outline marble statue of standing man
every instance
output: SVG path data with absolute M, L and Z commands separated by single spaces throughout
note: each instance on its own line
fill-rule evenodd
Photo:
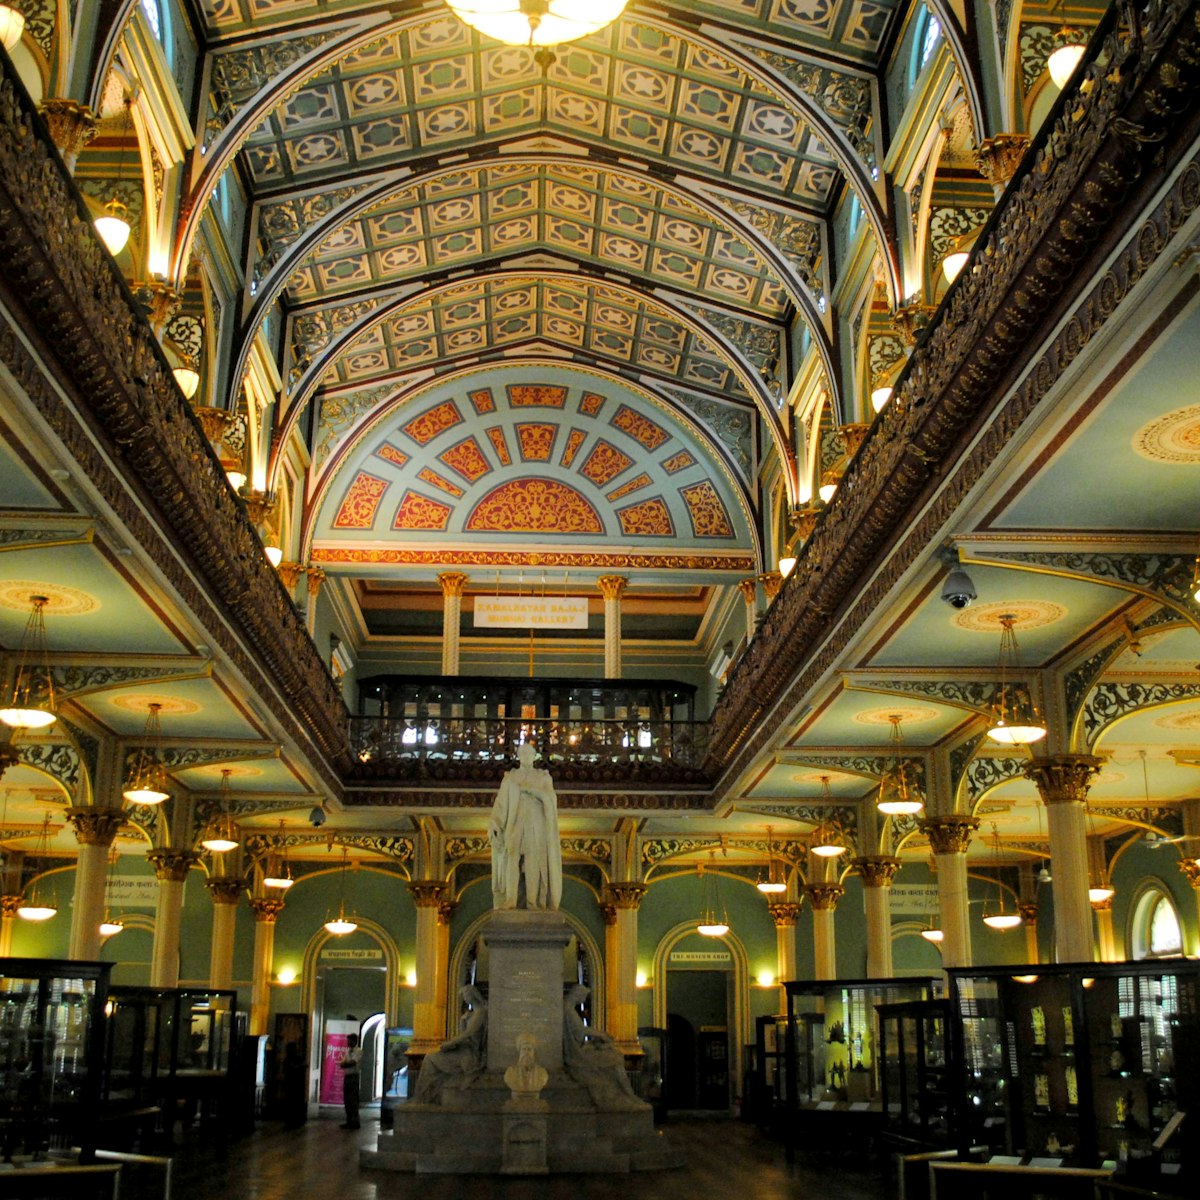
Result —
M 558 828 L 556 796 L 549 771 L 534 768 L 535 748 L 524 742 L 517 749 L 518 766 L 504 775 L 491 812 L 489 831 L 492 853 L 492 885 L 494 906 L 498 909 L 517 909 L 521 879 L 525 884 L 525 908 L 557 911 L 560 903 L 562 886 L 561 851 Z

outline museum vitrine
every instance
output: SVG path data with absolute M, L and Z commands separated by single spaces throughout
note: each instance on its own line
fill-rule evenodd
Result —
M 995 969 L 960 968 L 949 970 L 951 1004 L 958 1017 L 954 1030 L 963 1062 L 959 1106 L 979 1115 L 979 1128 L 994 1151 L 1007 1155 L 1088 1167 L 1110 1162 L 1133 1173 L 1153 1173 L 1166 1179 L 1195 1178 L 1199 1166 L 1194 1138 L 1175 1136 L 1184 1114 L 1195 1111 L 1200 1094 L 1200 964 L 1178 960 L 1143 963 L 1048 965 Z
M 94 1118 L 99 1092 L 103 1050 L 103 1016 L 111 964 L 9 958 L 0 960 L 0 1157 L 9 1162 L 14 1153 L 35 1154 L 52 1145 L 81 1146 L 81 1161 L 90 1161 L 94 1147 Z
M 952 1082 L 956 1073 L 949 1030 L 950 1010 L 947 1000 L 936 999 L 881 1005 L 877 1008 L 880 1034 L 880 1094 L 885 1130 L 896 1145 L 918 1150 L 950 1146 L 953 1136 Z

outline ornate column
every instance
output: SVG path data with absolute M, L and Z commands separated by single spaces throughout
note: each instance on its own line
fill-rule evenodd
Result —
M 438 1048 L 446 1036 L 447 1002 L 446 966 L 440 944 L 444 938 L 448 943 L 448 924 L 439 924 L 439 908 L 447 898 L 447 883 L 437 880 L 416 880 L 408 882 L 407 887 L 416 907 L 416 967 L 417 979 L 413 1009 L 413 1039 L 408 1053 L 421 1056 Z
M 1196 901 L 1198 918 L 1200 918 L 1200 859 L 1184 859 L 1179 861 L 1179 868 L 1184 874 L 1193 890 Z M 1198 943 L 1194 942 L 1192 946 L 1186 948 L 1186 952 L 1195 955 Z M 4 897 L 3 901 L 7 901 L 10 897 Z M 0 950 L 0 958 L 4 951 Z
M 160 849 L 148 852 L 147 857 L 152 864 L 159 884 L 156 911 L 150 978 L 150 986 L 162 988 L 176 987 L 179 981 L 180 955 L 180 919 L 185 881 L 190 868 L 198 860 L 195 852 Z
M 1087 962 L 1093 960 L 1092 916 L 1088 895 L 1088 870 L 1085 802 L 1091 779 L 1102 763 L 1093 756 L 1064 754 L 1034 759 L 1024 774 L 1035 783 L 1046 807 L 1050 851 L 1054 874 L 1054 908 L 1056 955 L 1060 962 Z
M 37 110 L 46 122 L 51 136 L 69 172 L 73 174 L 80 153 L 93 139 L 97 130 L 97 116 L 88 106 L 66 98 L 50 98 L 42 101 Z
M 233 986 L 233 959 L 237 906 L 245 888 L 243 880 L 237 877 L 215 876 L 207 879 L 206 884 L 211 896 L 213 905 L 211 938 L 209 986 L 214 989 L 227 989 Z
M 782 572 L 776 571 L 770 571 L 759 575 L 758 580 L 761 584 L 769 606 L 777 596 L 782 586 L 783 580 Z
M 777 961 L 777 978 L 779 985 L 779 1012 L 786 1012 L 787 999 L 784 983 L 799 979 L 798 971 L 795 930 L 802 907 L 802 901 L 768 902 L 768 910 L 776 929 Z
M 1098 949 L 1098 960 L 1107 963 L 1120 961 L 1117 951 L 1113 918 L 1113 898 L 1110 896 L 1102 900 L 1094 900 L 1089 902 L 1095 916 L 1096 930 L 1096 941 Z
M 977 168 L 990 184 L 997 199 L 1002 195 L 1028 149 L 1030 138 L 1024 134 L 1000 133 L 981 142 L 976 154 Z
M 448 676 L 459 674 L 461 607 L 462 595 L 469 578 L 466 574 L 455 572 L 442 572 L 437 577 L 442 589 L 443 597 L 442 674 Z
M 892 978 L 893 972 L 890 902 L 890 889 L 900 865 L 899 858 L 882 855 L 859 857 L 855 863 L 863 877 L 866 920 L 866 974 L 868 978 Z
M 605 951 L 607 1004 L 606 1031 L 612 1036 L 623 1053 L 636 1056 L 641 1053 L 637 1037 L 637 927 L 639 907 L 647 891 L 647 885 L 631 882 L 610 883 L 605 887 L 602 911 L 605 921 Z
M 12 933 L 17 919 L 17 909 L 21 902 L 22 896 L 6 894 L 0 897 L 0 959 L 11 956 Z
M 1036 902 L 1030 901 L 1019 901 L 1018 906 L 1018 912 L 1022 919 L 1026 942 L 1026 962 L 1032 964 L 1038 963 L 1040 959 L 1040 952 L 1037 926 L 1038 906 Z
M 257 1036 L 266 1035 L 269 1031 L 270 997 L 270 984 L 272 971 L 275 929 L 278 917 L 284 906 L 283 899 L 262 897 L 251 897 L 249 902 L 255 918 L 255 931 L 249 1025 L 249 1034 Z
M 307 582 L 306 625 L 310 636 L 315 632 L 315 625 L 317 602 L 321 586 L 327 575 L 322 567 L 311 565 L 306 568 Z
M 748 578 L 738 581 L 737 586 L 744 600 L 746 624 L 746 639 L 747 645 L 753 638 L 756 630 L 758 617 L 757 608 L 757 578 Z
M 813 914 L 814 956 L 814 978 L 819 980 L 836 979 L 837 975 L 834 917 L 837 902 L 846 891 L 841 884 L 827 882 L 807 884 L 804 890 L 809 899 Z
M 108 870 L 108 855 L 115 836 L 125 819 L 122 810 L 83 806 L 68 808 L 66 814 L 73 827 L 79 847 L 76 868 L 68 958 L 91 962 L 99 958 L 102 937 L 99 930 L 104 911 L 104 896 Z
M 926 817 L 921 823 L 921 829 L 928 836 L 935 861 L 939 902 L 940 923 L 943 934 L 941 949 L 943 966 L 971 966 L 972 958 L 969 918 L 966 854 L 972 834 L 978 827 L 979 819 L 959 814 Z
M 628 583 L 627 577 L 613 575 L 599 577 L 597 584 L 604 598 L 604 672 L 605 678 L 613 679 L 620 678 L 622 669 L 621 660 L 621 596 Z

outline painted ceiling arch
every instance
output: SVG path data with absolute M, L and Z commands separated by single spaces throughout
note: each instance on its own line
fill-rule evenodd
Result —
M 399 404 L 387 406 L 354 438 L 313 497 L 305 539 L 312 560 L 329 570 L 344 566 L 358 572 L 409 567 L 428 572 L 450 565 L 697 571 L 713 575 L 757 570 L 760 557 L 753 513 L 735 478 L 707 440 L 675 411 L 643 390 L 577 368 L 530 362 L 479 367 L 433 383 Z
M 893 277 L 895 258 L 877 188 L 878 99 L 870 73 L 848 65 L 841 47 L 836 61 L 794 57 L 794 35 L 781 45 L 753 40 L 771 34 L 761 15 L 740 4 L 730 29 L 696 27 L 692 12 L 664 18 L 633 5 L 614 25 L 565 49 L 543 77 L 526 48 L 498 46 L 466 30 L 443 8 L 377 25 L 348 5 L 319 15 L 347 17 L 342 23 L 313 24 L 301 37 L 220 47 L 213 56 L 213 97 L 175 259 L 183 264 L 214 186 L 238 152 L 256 190 L 294 188 L 353 177 L 375 167 L 532 135 L 557 134 L 735 190 L 751 201 L 759 195 L 823 217 L 844 178 L 859 197 Z M 859 1 L 815 6 L 819 20 L 858 11 L 862 43 L 877 49 L 898 8 Z

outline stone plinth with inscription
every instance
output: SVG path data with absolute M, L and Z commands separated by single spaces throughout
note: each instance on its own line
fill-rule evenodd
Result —
M 633 1097 L 625 1080 L 623 1056 L 602 1033 L 585 1029 L 570 1007 L 588 989 L 563 984 L 563 954 L 572 933 L 566 920 L 557 911 L 517 909 L 495 911 L 482 933 L 488 949 L 486 1057 L 478 1069 L 442 1074 L 437 1104 L 410 1101 L 394 1108 L 394 1129 L 380 1133 L 376 1148 L 361 1152 L 361 1165 L 373 1169 L 434 1174 L 622 1173 L 679 1166 L 680 1158 L 653 1125 L 652 1108 Z M 519 1038 L 547 1076 L 538 1096 L 514 1096 L 504 1074 L 518 1064 Z
M 517 1061 L 517 1037 L 528 1032 L 537 1042 L 539 1064 L 550 1070 L 562 1068 L 563 1010 L 563 954 L 572 934 L 564 917 L 557 911 L 518 909 L 493 912 L 483 934 L 489 955 L 487 1070 L 502 1072 Z

